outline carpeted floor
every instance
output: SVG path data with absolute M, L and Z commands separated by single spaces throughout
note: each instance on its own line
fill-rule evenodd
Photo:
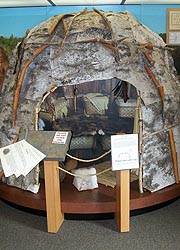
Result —
M 172 203 L 160 209 L 134 216 L 131 216 L 130 233 L 120 233 L 117 231 L 117 227 L 113 219 L 99 220 L 74 220 L 66 219 L 57 234 L 47 233 L 46 217 L 26 212 L 18 209 L 0 200 L 0 249 L 5 250 L 36 250 L 86 250 L 138 250 L 180 250 L 180 198 Z

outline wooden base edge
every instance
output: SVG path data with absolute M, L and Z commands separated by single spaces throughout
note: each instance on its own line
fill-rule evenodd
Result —
M 99 188 L 94 190 L 81 192 L 77 191 L 75 187 L 69 183 L 69 179 L 61 183 L 61 200 L 62 212 L 68 214 L 91 214 L 110 213 L 114 213 L 116 208 L 116 194 L 115 189 L 110 188 L 103 185 L 99 185 Z M 142 194 L 139 193 L 138 188 L 138 184 L 135 180 L 135 182 L 131 183 L 130 194 L 130 211 L 146 208 L 160 204 L 174 199 L 180 197 L 180 184 L 175 184 L 153 193 L 147 191 Z M 0 182 L 0 197 L 2 199 L 20 206 L 38 210 L 46 211 L 45 190 L 44 183 L 41 179 L 40 189 L 38 193 L 36 194 L 16 188 Z

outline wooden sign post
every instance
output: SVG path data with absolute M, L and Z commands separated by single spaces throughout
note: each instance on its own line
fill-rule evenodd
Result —
M 129 232 L 130 230 L 130 170 L 121 170 L 116 172 L 116 206 L 115 217 L 116 223 L 120 232 Z
M 48 232 L 52 233 L 56 233 L 59 229 L 64 220 L 64 215 L 61 209 L 61 195 L 60 188 L 59 171 L 58 166 L 59 168 L 59 162 L 65 160 L 66 154 L 68 150 L 71 137 L 71 132 L 69 131 L 28 131 L 28 133 L 26 136 L 26 140 L 32 145 L 38 149 L 46 155 L 44 162 L 44 170 L 45 192 L 46 202 L 47 222 L 47 226 Z M 20 139 L 25 137 L 25 133 L 21 133 Z
M 120 232 L 129 232 L 130 228 L 130 169 L 139 168 L 139 164 L 138 141 L 138 134 L 125 134 L 121 135 L 115 135 L 111 136 L 111 141 L 112 163 L 112 170 L 116 171 L 116 205 L 115 218 L 118 228 Z
M 47 222 L 48 232 L 55 233 L 59 230 L 60 227 L 64 220 L 64 215 L 61 209 L 61 195 L 60 188 L 59 171 L 58 166 L 59 168 L 59 162 L 57 161 L 44 161 L 44 170 L 45 188 L 46 206 L 47 218 Z

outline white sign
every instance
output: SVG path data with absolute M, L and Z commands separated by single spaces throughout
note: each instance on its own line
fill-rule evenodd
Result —
M 65 144 L 67 139 L 68 133 L 68 132 L 63 131 L 59 131 L 55 133 L 52 143 L 57 144 Z
M 17 178 L 21 175 L 26 176 L 40 161 L 46 157 L 46 155 L 42 153 L 26 141 L 24 140 L 19 141 L 19 142 L 0 148 L 0 159 L 4 173 L 5 177 L 8 177 L 14 174 Z
M 117 170 L 134 169 L 139 168 L 139 162 L 138 143 L 138 134 L 124 134 L 122 135 L 112 135 L 111 138 L 111 147 L 112 165 L 112 169 L 113 171 Z
M 180 32 L 170 31 L 169 34 L 169 44 L 178 44 L 176 45 L 180 44 Z

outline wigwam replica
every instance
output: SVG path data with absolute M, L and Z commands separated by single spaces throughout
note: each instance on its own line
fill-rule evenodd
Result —
M 12 128 L 20 127 L 21 130 L 71 130 L 73 135 L 70 146 L 70 150 L 77 155 L 88 159 L 96 154 L 102 154 L 110 149 L 110 135 L 121 133 L 139 133 L 139 154 L 140 164 L 138 172 L 139 184 L 139 190 L 147 189 L 153 192 L 161 189 L 179 181 L 180 159 L 180 86 L 171 53 L 160 36 L 156 34 L 139 22 L 127 11 L 117 13 L 100 11 L 95 9 L 91 11 L 83 10 L 79 12 L 54 16 L 27 32 L 21 43 L 17 46 L 9 63 L 9 67 L 1 94 L 0 105 L 0 141 L 1 147 L 12 143 Z M 25 177 L 16 178 L 12 176 L 4 179 L 8 184 L 26 189 L 32 183 L 38 183 L 39 174 L 36 168 Z

